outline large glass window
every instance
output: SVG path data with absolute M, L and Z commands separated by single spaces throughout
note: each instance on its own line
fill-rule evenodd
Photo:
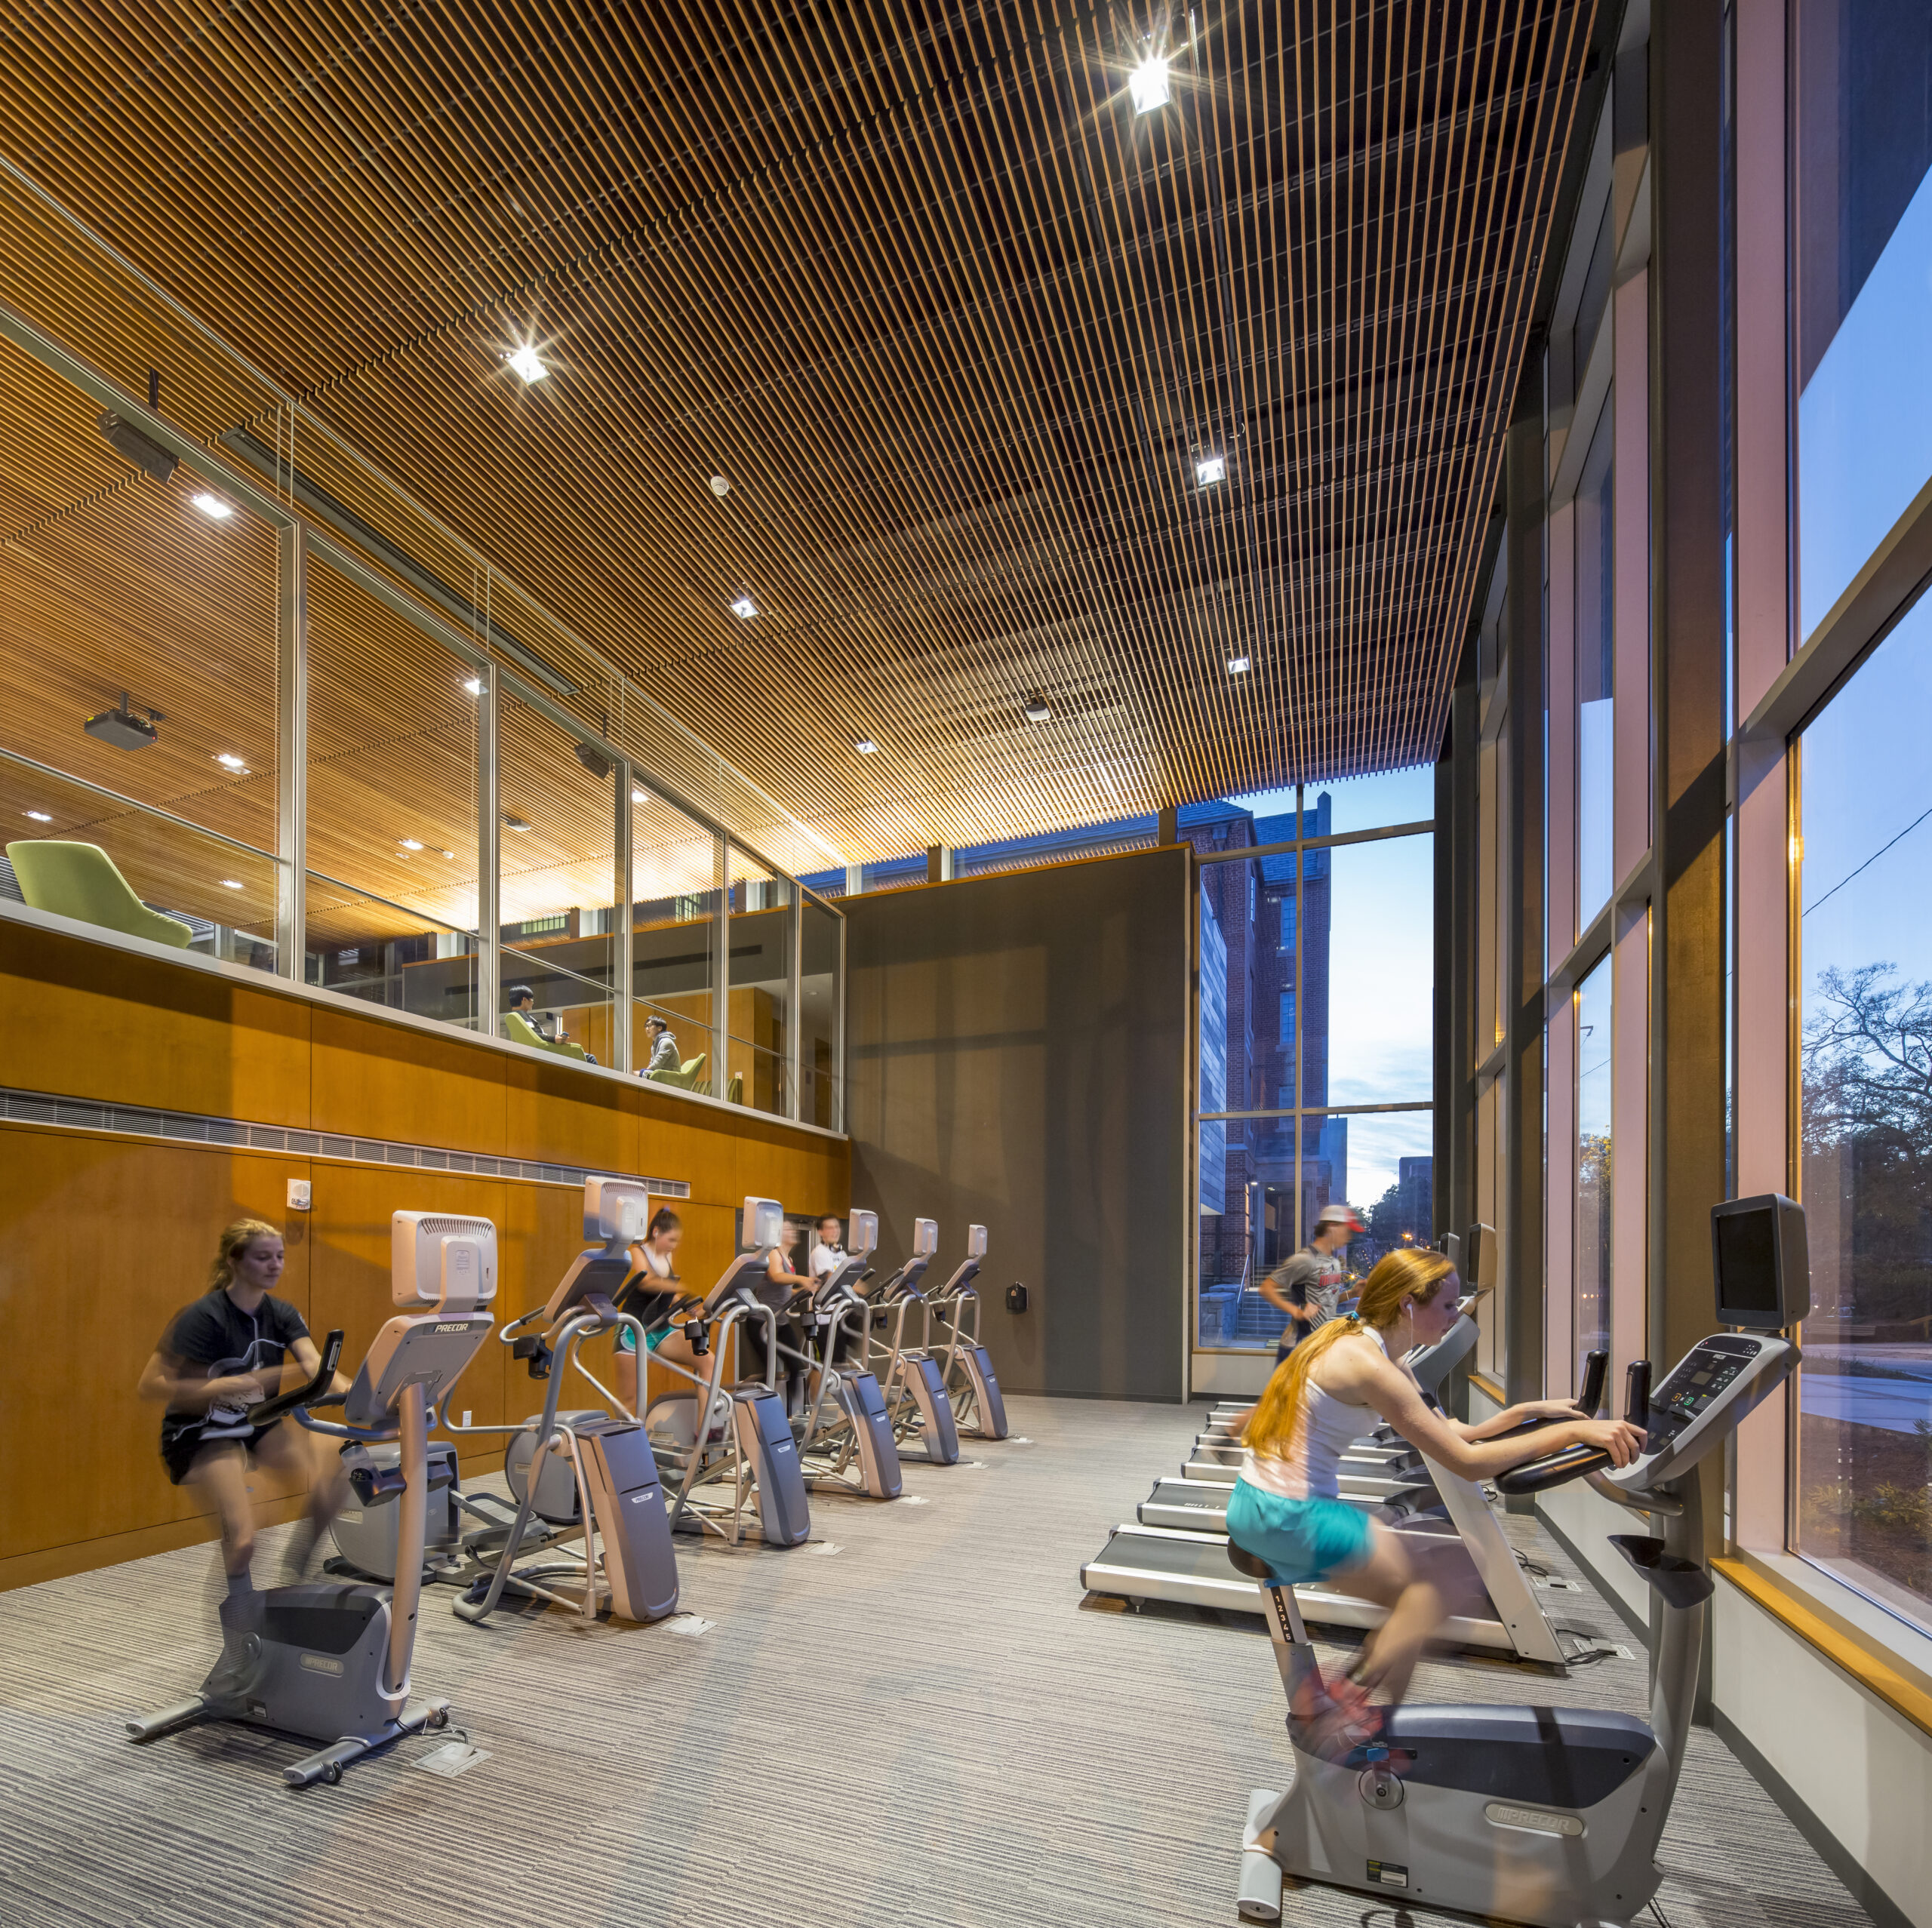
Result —
M 1337 844 L 1327 841 L 1340 814 L 1395 823 L 1428 818 L 1433 807 L 1433 769 L 1361 780 L 1337 802 L 1344 786 L 1281 794 L 1210 807 L 1181 827 L 1204 853 L 1303 842 L 1303 849 L 1203 864 L 1199 931 L 1199 1343 L 1205 1348 L 1272 1348 L 1285 1321 L 1258 1290 L 1266 1275 L 1306 1242 L 1324 1204 L 1349 1202 L 1371 1227 L 1349 1255 L 1349 1268 L 1361 1277 L 1386 1249 L 1432 1237 L 1432 838 L 1427 834 Z
M 1614 616 L 1613 405 L 1607 400 L 1584 464 L 1576 501 L 1576 632 L 1577 820 L 1577 932 L 1584 930 L 1614 890 Z
M 1932 257 L 1932 15 L 1921 0 L 1798 0 L 1795 6 L 1798 328 L 1800 638 L 1810 635 L 1932 474 L 1932 387 L 1924 378 L 1932 359 L 1932 303 L 1927 301 L 1926 263 Z
M 1589 1351 L 1607 1349 L 1611 1307 L 1613 1115 L 1613 959 L 1607 954 L 1580 985 L 1574 1001 L 1577 1037 L 1576 1117 L 1574 1299 L 1574 1353 L 1580 1376 L 1582 1360 Z
M 580 740 L 521 703 L 508 699 L 499 706 L 500 791 L 503 810 L 499 888 L 503 942 L 499 970 L 506 1015 L 499 1025 L 517 1041 L 528 1043 L 528 1029 L 552 1051 L 612 1064 L 617 900 L 615 766 L 595 746 Z M 521 1017 L 511 1016 L 525 989 L 531 995 Z
M 788 1072 L 793 934 L 792 885 L 734 845 L 729 847 L 729 995 L 727 1004 L 727 1099 L 764 1112 L 787 1115 L 790 1107 Z
M 476 721 L 469 669 L 423 632 L 328 569 L 315 566 L 308 573 L 309 660 L 306 975 L 309 981 L 374 1003 L 468 1027 L 476 1023 Z
M 841 1030 L 839 964 L 842 922 L 839 915 L 814 896 L 802 895 L 801 911 L 800 1047 L 800 1116 L 803 1121 L 833 1129 L 842 1129 L 842 1083 L 839 1068 Z
M 1807 1216 L 1814 1307 L 1803 1332 L 1794 1532 L 1797 1550 L 1895 1612 L 1932 1629 L 1932 781 L 1926 775 L 1921 736 L 1932 706 L 1932 599 L 1914 608 L 1804 732 L 1801 742 L 1801 1189 Z
M 0 342 L 0 430 L 10 456 L 0 495 L 0 846 L 20 846 L 0 875 L 0 891 L 41 909 L 266 970 L 275 969 L 278 901 L 275 534 L 181 466 L 162 478 L 136 468 L 100 432 L 97 404 L 8 343 Z
M 716 1027 L 717 916 L 722 887 L 721 841 L 710 830 L 638 783 L 631 795 L 633 891 L 633 1063 L 651 1080 L 707 1093 L 715 1091 L 715 1069 L 721 1060 Z

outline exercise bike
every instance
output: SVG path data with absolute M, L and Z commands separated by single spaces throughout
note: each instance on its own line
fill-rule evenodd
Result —
M 940 1465 L 956 1464 L 960 1455 L 956 1426 L 939 1364 L 931 1351 L 932 1307 L 918 1287 L 937 1249 L 937 1228 L 934 1220 L 915 1219 L 912 1253 L 904 1263 L 886 1279 L 873 1299 L 874 1318 L 884 1324 L 891 1333 L 889 1342 L 878 1342 L 868 1324 L 869 1358 L 879 1381 L 896 1440 L 921 1439 L 926 1460 Z M 915 1348 L 905 1345 L 907 1317 L 916 1308 L 922 1318 L 921 1343 Z
M 427 1440 L 429 1405 L 448 1392 L 492 1329 L 486 1306 L 496 1293 L 495 1231 L 490 1220 L 400 1211 L 392 1219 L 392 1296 L 401 1311 L 379 1332 L 345 1401 L 342 1424 L 318 1419 L 312 1409 L 327 1403 L 343 1341 L 340 1330 L 330 1333 L 318 1373 L 305 1385 L 253 1407 L 250 1422 L 264 1426 L 289 1413 L 308 1429 L 346 1441 L 346 1471 L 362 1504 L 396 1508 L 398 1560 L 393 1585 L 304 1582 L 263 1592 L 259 1625 L 229 1634 L 222 1661 L 196 1696 L 127 1726 L 131 1738 L 140 1743 L 203 1721 L 224 1719 L 327 1743 L 281 1771 L 291 1786 L 338 1782 L 346 1767 L 409 1734 L 445 1725 L 449 1704 L 439 1698 L 412 1702 L 411 1669 L 422 1579 L 429 1471 Z M 377 1465 L 368 1448 L 392 1441 L 399 1450 L 394 1466 Z M 215 1683 L 240 1674 L 247 1683 L 237 1691 L 220 1692 Z
M 1280 1920 L 1283 1875 L 1537 1928 L 1621 1928 L 1649 1904 L 1662 1880 L 1654 1859 L 1684 1760 L 1699 1673 L 1704 1607 L 1714 1585 L 1703 1565 L 1697 1486 L 1683 1478 L 1796 1370 L 1800 1354 L 1785 1334 L 1809 1312 L 1810 1292 L 1802 1207 L 1770 1194 L 1713 1208 L 1717 1321 L 1721 1327 L 1680 1360 L 1654 1392 L 1648 1361 L 1630 1367 L 1626 1417 L 1645 1431 L 1644 1449 L 1629 1466 L 1615 1469 L 1601 1450 L 1578 1444 L 1499 1475 L 1498 1487 L 1531 1495 L 1582 1478 L 1604 1497 L 1662 1523 L 1663 1535 L 1612 1535 L 1611 1545 L 1649 1584 L 1653 1594 L 1651 1718 L 1571 1707 L 1404 1705 L 1389 1710 L 1375 1742 L 1339 1752 L 1317 1748 L 1316 1720 L 1328 1705 L 1319 1667 L 1291 1588 L 1275 1583 L 1263 1561 L 1238 1549 L 1235 1564 L 1263 1585 L 1276 1662 L 1286 1694 L 1296 1777 L 1287 1794 L 1257 1789 L 1250 1799 L 1239 1889 L 1239 1913 L 1250 1922 Z

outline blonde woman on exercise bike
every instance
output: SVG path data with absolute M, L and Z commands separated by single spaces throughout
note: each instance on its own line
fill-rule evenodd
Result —
M 1449 1611 L 1442 1589 L 1421 1570 L 1402 1537 L 1339 1498 L 1339 1460 L 1352 1442 L 1380 1418 L 1432 1459 L 1475 1482 L 1580 1442 L 1605 1450 L 1617 1467 L 1629 1464 L 1641 1449 L 1643 1434 L 1626 1422 L 1586 1419 L 1568 1400 L 1515 1405 L 1480 1425 L 1466 1425 L 1430 1407 L 1401 1359 L 1410 1349 L 1443 1338 L 1459 1316 L 1457 1283 L 1451 1260 L 1437 1251 L 1403 1248 L 1386 1255 L 1370 1275 L 1354 1315 L 1328 1321 L 1302 1340 L 1275 1372 L 1241 1434 L 1247 1452 L 1226 1514 L 1232 1542 L 1266 1563 L 1278 1581 L 1292 1585 L 1323 1579 L 1389 1609 L 1354 1668 L 1331 1686 L 1333 1744 L 1344 1751 L 1379 1732 L 1382 1713 L 1370 1698 L 1380 1688 L 1392 1703 L 1402 1699 L 1423 1647 Z M 1554 1422 L 1513 1438 L 1500 1438 L 1530 1418 Z

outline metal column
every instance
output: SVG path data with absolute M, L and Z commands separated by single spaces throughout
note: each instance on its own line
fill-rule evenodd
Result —
M 633 936 L 634 898 L 632 814 L 632 767 L 627 761 L 616 766 L 615 850 L 616 919 L 611 946 L 613 996 L 611 1052 L 614 1066 L 626 1073 L 633 1069 Z
M 278 530 L 277 615 L 278 886 L 276 927 L 277 973 L 300 983 L 306 978 L 306 827 L 307 681 L 306 586 L 306 552 L 303 528 L 296 524 Z
M 498 749 L 499 686 L 497 668 L 494 663 L 481 666 L 478 672 L 476 764 L 478 887 L 475 1029 L 484 1036 L 496 1035 L 500 1003 L 500 871 L 501 820 Z
M 727 841 L 722 835 L 714 835 L 715 906 L 712 930 L 713 1028 L 707 1088 L 713 1096 L 722 1097 L 727 1087 L 726 1065 L 728 1036 L 729 941 L 728 933 L 730 880 Z
M 832 1055 L 833 1093 L 829 1121 L 831 1130 L 843 1133 L 846 1129 L 846 992 L 848 923 L 842 912 L 838 917 L 838 945 L 835 977 L 833 989 L 833 1032 Z
M 789 1090 L 784 1114 L 795 1121 L 802 1118 L 801 1061 L 803 887 L 794 879 L 787 879 L 783 887 L 788 891 L 792 904 L 789 968 L 789 1002 L 786 1035 L 786 1066 Z

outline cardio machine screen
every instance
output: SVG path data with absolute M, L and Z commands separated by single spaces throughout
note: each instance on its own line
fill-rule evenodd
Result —
M 1758 1340 L 1721 1334 L 1704 1342 L 1683 1361 L 1663 1385 L 1652 1394 L 1647 1415 L 1646 1451 L 1655 1452 L 1684 1431 L 1723 1394 L 1762 1348 Z

